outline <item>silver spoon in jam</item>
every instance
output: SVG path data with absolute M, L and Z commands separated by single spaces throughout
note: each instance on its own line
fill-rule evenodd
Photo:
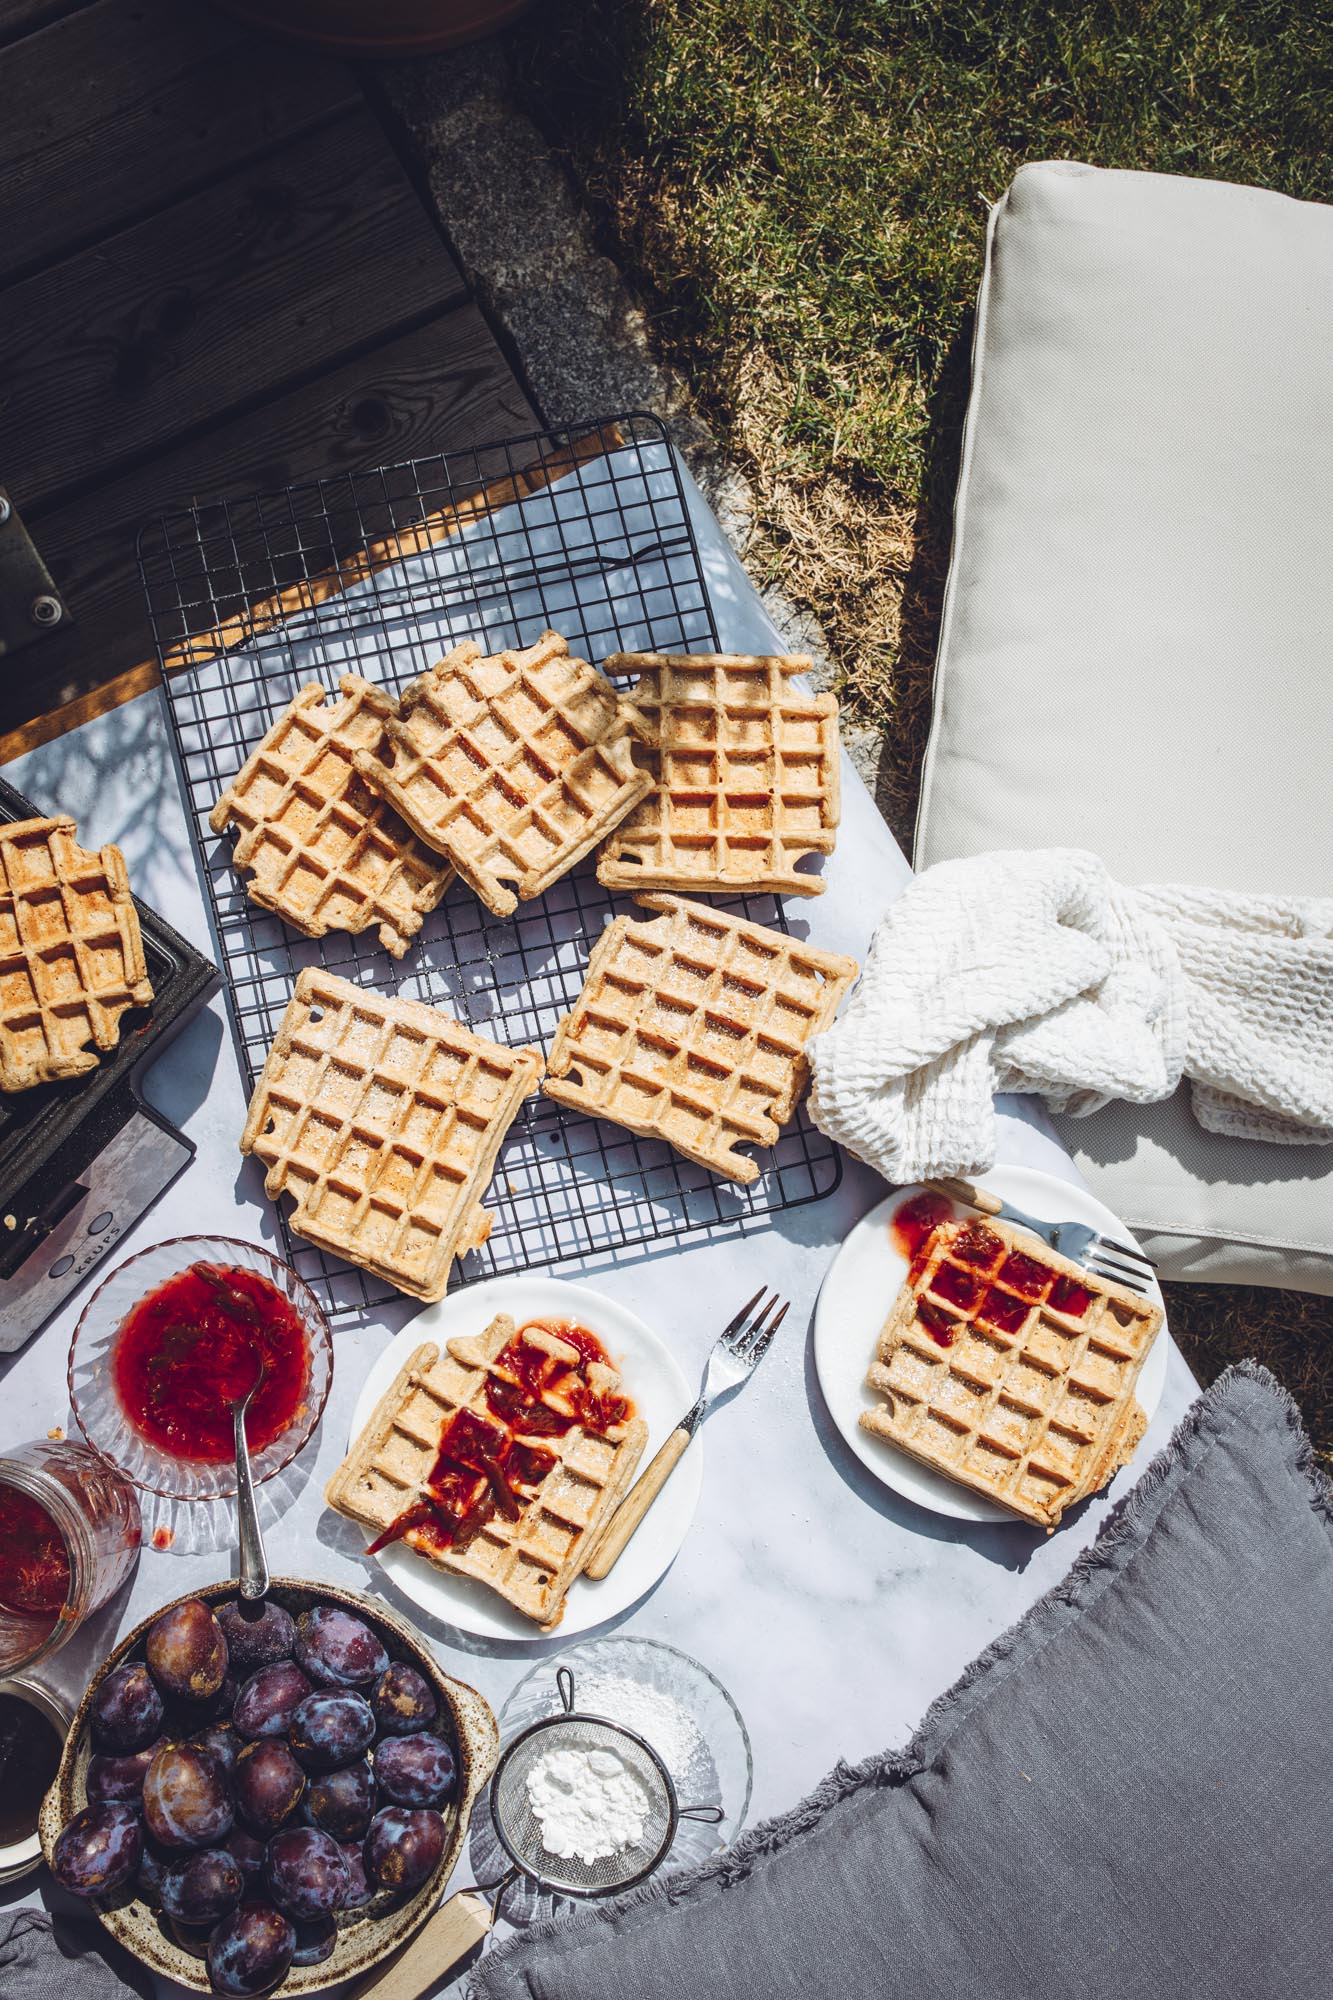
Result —
M 240 1564 L 239 1586 L 242 1599 L 251 1601 L 263 1598 L 269 1589 L 269 1573 L 258 1516 L 244 1421 L 250 1405 L 268 1373 L 267 1358 L 260 1351 L 257 1355 L 258 1367 L 254 1381 L 246 1394 L 232 1403 L 237 1490 L 237 1510 Z

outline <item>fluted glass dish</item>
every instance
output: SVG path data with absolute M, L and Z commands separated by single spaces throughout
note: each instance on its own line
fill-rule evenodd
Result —
M 753 1788 L 753 1759 L 748 1730 L 734 1700 L 714 1674 L 697 1660 L 664 1642 L 617 1634 L 591 1638 L 539 1661 L 514 1688 L 499 1715 L 502 1748 L 534 1724 L 562 1711 L 557 1673 L 564 1666 L 574 1674 L 573 1706 L 629 1728 L 648 1742 L 669 1769 L 680 1806 L 719 1806 L 723 1816 L 717 1824 L 682 1817 L 661 1871 L 666 1874 L 695 1865 L 733 1843 L 745 1824 Z M 569 1900 L 522 1879 L 505 1893 L 505 1920 L 521 1928 L 571 1909 Z M 479 1880 L 494 1880 L 505 1872 L 507 1863 L 489 1811 L 474 1815 L 470 1846 L 471 1862 Z
M 227 1500 L 237 1494 L 234 1462 L 181 1458 L 154 1445 L 130 1423 L 116 1389 L 113 1362 L 117 1337 L 129 1313 L 149 1294 L 198 1263 L 248 1271 L 266 1280 L 293 1306 L 307 1339 L 307 1371 L 303 1394 L 289 1426 L 250 1456 L 255 1484 L 266 1482 L 290 1465 L 315 1432 L 327 1400 L 334 1370 L 329 1321 L 311 1290 L 293 1270 L 261 1245 L 218 1236 L 175 1238 L 134 1254 L 109 1274 L 91 1296 L 79 1320 L 70 1349 L 68 1375 L 70 1399 L 76 1422 L 88 1444 L 142 1490 L 172 1500 L 195 1501 Z

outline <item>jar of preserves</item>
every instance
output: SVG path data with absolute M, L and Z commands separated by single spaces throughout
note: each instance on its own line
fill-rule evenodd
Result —
M 133 1488 L 112 1465 L 88 1448 L 62 1440 L 41 1439 L 0 1453 L 0 1675 L 12 1675 L 52 1655 L 90 1614 L 107 1602 L 133 1569 L 141 1539 L 140 1511 Z

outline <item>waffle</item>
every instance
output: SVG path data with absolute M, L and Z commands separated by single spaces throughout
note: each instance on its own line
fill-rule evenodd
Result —
M 522 1101 L 535 1090 L 544 1068 L 535 1048 L 509 1049 L 471 1031 L 441 1009 L 368 991 L 318 968 L 302 969 L 250 1104 L 240 1150 L 264 1162 L 268 1196 L 293 1195 L 292 1228 L 304 1238 L 428 1302 L 444 1295 L 454 1257 L 483 1245 L 492 1218 L 480 1203 L 502 1141 Z
M 465 642 L 403 691 L 400 716 L 387 721 L 393 762 L 365 751 L 357 754 L 357 767 L 425 843 L 446 857 L 485 904 L 499 915 L 512 915 L 518 900 L 536 897 L 594 847 L 645 794 L 652 779 L 634 766 L 631 747 L 635 719 L 628 705 L 593 666 L 569 656 L 565 640 L 549 631 L 527 650 L 483 657 L 475 644 Z
M 602 1528 L 627 1491 L 647 1439 L 647 1424 L 631 1414 L 602 1434 L 577 1424 L 561 1437 L 526 1428 L 521 1413 L 510 1424 L 496 1418 L 487 1385 L 511 1395 L 516 1374 L 506 1364 L 506 1351 L 516 1339 L 515 1321 L 501 1314 L 480 1337 L 450 1341 L 444 1354 L 431 1342 L 415 1349 L 327 1488 L 327 1504 L 382 1537 L 400 1538 L 450 1574 L 472 1578 L 548 1629 L 560 1622 L 566 1593 L 593 1551 Z M 436 1462 L 448 1428 L 463 1410 L 485 1426 L 479 1440 L 494 1465 L 498 1460 L 519 1512 L 513 1520 L 488 1502 L 494 1486 L 483 1470 L 460 1476 L 456 1460 L 442 1478 Z M 531 1328 L 517 1336 L 555 1385 L 539 1384 L 540 1401 L 549 1408 L 568 1411 L 559 1389 L 562 1367 L 552 1352 L 560 1329 Z M 450 1545 L 441 1541 L 430 1508 L 420 1503 L 433 1491 L 471 1526 Z M 619 1387 L 619 1378 L 607 1368 L 607 1392 Z M 481 1517 L 468 1514 L 479 1500 Z
M 14 1092 L 87 1073 L 118 1043 L 121 1015 L 129 1008 L 147 1006 L 154 997 L 122 850 L 110 844 L 93 854 L 76 843 L 74 818 L 60 815 L 0 825 L 0 1090 Z
M 340 680 L 341 700 L 329 700 L 319 684 L 307 684 L 273 725 L 212 809 L 209 825 L 220 835 L 233 822 L 240 830 L 232 856 L 237 869 L 251 871 L 247 889 L 252 900 L 312 938 L 333 930 L 357 933 L 379 924 L 379 941 L 393 956 L 402 956 L 425 915 L 440 902 L 453 873 L 438 855 L 421 843 L 388 804 L 353 767 L 357 751 L 376 752 L 385 744 L 385 724 L 397 711 L 389 695 L 351 673 Z
M 749 1184 L 759 1176 L 758 1163 L 733 1151 L 736 1144 L 772 1145 L 793 1113 L 807 1081 L 806 1043 L 829 1024 L 858 969 L 855 961 L 805 944 L 756 924 L 666 894 L 636 898 L 646 908 L 664 913 L 655 922 L 619 917 L 608 926 L 592 951 L 582 993 L 559 1025 L 551 1048 L 545 1092 L 555 1100 L 643 1135 L 663 1138 L 688 1158 L 729 1179 Z
M 1160 1307 L 1062 1257 L 1029 1233 L 994 1220 L 946 1222 L 932 1235 L 898 1296 L 882 1334 L 866 1381 L 886 1402 L 862 1413 L 859 1424 L 944 1475 L 1049 1530 L 1065 1510 L 1102 1487 L 1135 1450 L 1147 1424 L 1134 1392 L 1142 1364 L 1163 1321 Z
M 598 879 L 610 889 L 821 894 L 824 881 L 796 865 L 807 855 L 833 852 L 840 812 L 839 750 L 836 700 L 831 694 L 807 695 L 791 687 L 791 676 L 810 668 L 805 656 L 624 654 L 606 660 L 607 674 L 639 676 L 629 697 L 641 721 L 638 760 L 652 773 L 652 789 L 614 831 L 599 856 Z

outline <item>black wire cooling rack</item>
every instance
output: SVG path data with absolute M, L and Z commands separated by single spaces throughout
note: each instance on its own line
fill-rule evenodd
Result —
M 652 416 L 630 415 L 312 483 L 240 501 L 200 502 L 149 523 L 138 551 L 188 810 L 223 966 L 244 1086 L 251 1091 L 302 965 L 319 964 L 361 984 L 442 1004 L 503 1043 L 546 1046 L 580 990 L 589 949 L 611 914 L 637 906 L 602 889 L 590 860 L 507 920 L 496 917 L 457 882 L 399 962 L 368 933 L 306 940 L 251 902 L 207 816 L 218 795 L 299 687 L 313 679 L 333 689 L 348 669 L 397 690 L 466 636 L 492 651 L 529 644 L 549 625 L 596 664 L 616 650 L 716 650 L 718 642 L 681 476 L 664 427 Z M 540 1095 L 526 1102 L 505 1143 L 486 1202 L 495 1219 L 487 1246 L 455 1264 L 453 1283 L 622 1250 L 697 1231 L 742 1232 L 757 1218 L 829 1195 L 842 1175 L 837 1149 L 798 1113 L 747 1188 L 715 1178 L 666 1146 L 558 1106 Z M 391 1287 L 294 1237 L 281 1217 L 290 1261 L 338 1317 L 395 1299 Z M 786 931 L 782 906 L 770 897 L 716 899 L 719 904 Z

